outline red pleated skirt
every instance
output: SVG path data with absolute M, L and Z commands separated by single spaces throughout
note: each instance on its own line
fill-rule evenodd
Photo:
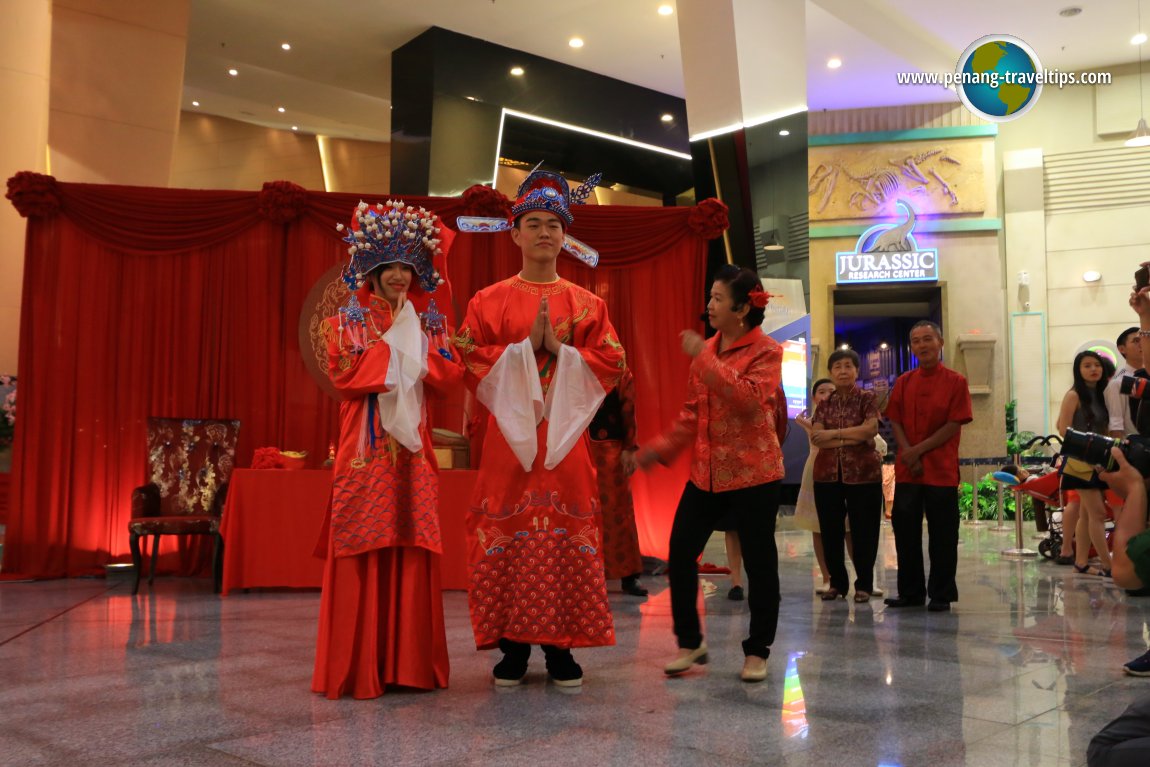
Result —
M 312 691 L 333 699 L 348 695 L 359 700 L 380 697 L 388 685 L 428 690 L 448 687 L 449 663 L 445 630 L 438 555 L 420 547 L 382 548 L 351 557 L 334 558 L 329 540 L 323 587 Z

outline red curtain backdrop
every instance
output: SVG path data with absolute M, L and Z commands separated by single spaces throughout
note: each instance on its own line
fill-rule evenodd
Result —
M 286 182 L 268 183 L 261 192 L 199 191 L 59 183 L 46 176 L 19 174 L 9 182 L 9 199 L 28 218 L 20 338 L 20 409 L 15 444 L 3 577 L 66 577 L 100 572 L 107 563 L 128 561 L 127 528 L 131 490 L 145 481 L 145 421 L 148 416 L 240 419 L 237 466 L 249 466 L 255 448 L 271 445 L 309 451 L 317 467 L 337 431 L 337 404 L 321 391 L 304 368 L 296 334 L 302 302 L 316 280 L 347 253 L 334 224 L 348 220 L 357 195 L 309 192 Z M 590 206 L 579 209 L 572 234 L 601 250 L 601 266 L 595 271 L 562 256 L 560 274 L 604 297 L 636 375 L 640 438 L 644 441 L 665 428 L 680 409 L 689 361 L 679 350 L 678 331 L 700 328 L 707 241 L 698 234 L 698 208 L 640 208 Z M 436 294 L 440 308 L 454 320 L 477 289 L 518 272 L 521 258 L 507 235 L 458 234 L 449 256 L 447 290 Z M 675 504 L 686 478 L 685 463 L 634 480 L 641 546 L 645 554 L 664 557 Z M 403 198 L 434 210 L 450 225 L 465 210 L 460 198 Z M 193 566 L 174 542 L 161 553 L 161 568 L 187 571 Z M 458 414 L 449 414 L 448 428 L 457 428 Z

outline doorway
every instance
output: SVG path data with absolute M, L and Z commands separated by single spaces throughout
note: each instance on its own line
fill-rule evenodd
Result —
M 873 286 L 832 286 L 832 301 L 835 348 L 851 348 L 860 356 L 859 387 L 874 391 L 880 410 L 885 408 L 889 393 L 899 375 L 917 367 L 918 361 L 910 351 L 909 334 L 914 324 L 922 320 L 930 320 L 942 327 L 944 289 L 942 285 L 932 283 Z

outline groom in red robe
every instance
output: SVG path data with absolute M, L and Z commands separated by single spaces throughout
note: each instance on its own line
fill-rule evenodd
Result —
M 573 193 L 560 175 L 538 170 L 531 173 L 520 188 L 509 222 L 485 220 L 471 229 L 461 218 L 462 231 L 495 231 L 508 228 L 523 257 L 521 273 L 479 291 L 470 303 L 455 342 L 464 362 L 466 383 L 490 413 L 476 488 L 468 518 L 470 553 L 469 606 L 478 649 L 501 648 L 504 657 L 492 670 L 496 686 L 518 686 L 526 676 L 532 644 L 542 645 L 549 677 L 557 686 L 581 686 L 583 673 L 570 648 L 612 645 L 615 641 L 604 573 L 598 488 L 585 432 L 597 409 L 625 371 L 625 355 L 601 298 L 557 276 L 556 261 L 562 248 L 594 266 L 598 254 L 565 233 L 573 218 L 569 207 L 585 198 L 598 179 L 587 182 Z

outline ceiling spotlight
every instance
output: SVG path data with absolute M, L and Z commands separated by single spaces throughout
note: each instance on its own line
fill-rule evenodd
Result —
M 663 113 L 660 118 L 662 122 L 668 123 L 674 121 L 674 116 L 669 113 Z
M 584 40 L 579 37 L 572 37 L 569 41 L 569 46 L 576 49 L 584 47 Z
M 886 342 L 881 342 L 879 345 L 879 349 L 882 350 L 886 350 L 889 348 L 889 344 Z
M 524 68 L 517 66 L 510 68 L 510 74 L 514 76 L 522 76 L 525 72 Z
M 658 7 L 658 14 L 664 16 L 668 16 L 674 14 L 674 8 L 670 5 L 665 4 Z
M 840 345 L 840 349 L 845 351 L 850 349 L 850 345 L 848 343 L 844 343 Z
M 197 107 L 201 106 L 200 105 L 200 103 L 198 100 L 194 100 L 193 102 L 192 100 L 192 106 Z
M 831 69 L 837 69 L 841 67 L 843 63 L 841 59 L 836 57 L 831 57 L 827 62 L 827 67 Z
M 233 68 L 232 68 L 228 70 L 228 74 L 231 76 L 238 76 L 238 70 Z
M 298 126 L 294 125 L 290 127 L 292 131 L 297 131 L 299 130 Z
M 786 129 L 783 129 L 778 132 L 779 137 L 780 136 L 784 136 L 782 137 L 788 136 L 790 135 L 790 131 Z
M 1084 282 L 1091 283 L 1099 281 L 1101 278 L 1101 273 L 1095 270 L 1088 270 L 1083 273 L 1082 278 Z
M 1059 11 L 1059 15 L 1063 17 L 1068 18 L 1073 17 L 1079 15 L 1082 11 L 1081 7 L 1072 6 L 1063 9 Z
M 283 113 L 286 111 L 284 107 L 281 106 L 277 108 L 277 110 L 279 113 Z
M 1145 33 L 1140 32 L 1132 37 L 1130 41 L 1131 45 L 1141 45 L 1145 43 L 1148 39 Z
M 281 44 L 281 48 L 285 51 L 287 51 L 291 50 L 292 45 L 291 47 L 290 43 L 285 42 Z

